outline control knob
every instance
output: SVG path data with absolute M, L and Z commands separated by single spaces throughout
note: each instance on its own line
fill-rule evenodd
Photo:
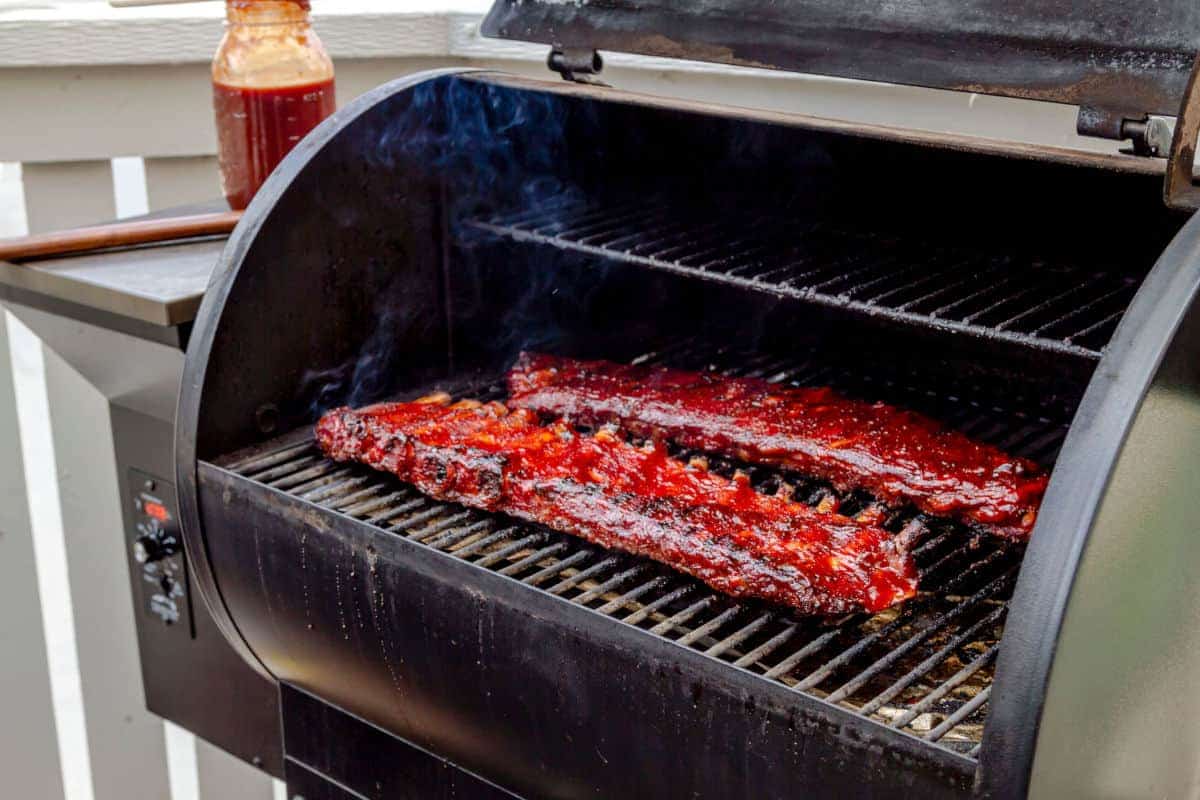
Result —
M 140 564 L 147 564 L 159 561 L 178 552 L 177 543 L 173 537 L 164 536 L 164 532 L 159 525 L 153 524 L 149 531 L 138 536 L 133 543 L 133 554 L 136 561 Z

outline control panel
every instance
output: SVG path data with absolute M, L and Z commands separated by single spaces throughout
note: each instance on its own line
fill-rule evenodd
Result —
M 130 547 L 141 590 L 141 607 L 143 612 L 167 626 L 176 626 L 191 633 L 192 622 L 188 597 L 186 566 L 175 506 L 174 485 L 132 468 L 129 473 L 133 509 Z

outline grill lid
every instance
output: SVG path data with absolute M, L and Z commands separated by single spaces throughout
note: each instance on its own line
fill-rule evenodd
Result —
M 497 0 L 482 25 L 484 35 L 550 44 L 566 50 L 610 50 L 1077 104 L 1136 119 L 1146 114 L 1177 114 L 1200 38 L 1200 5 L 1191 0 L 1171 0 L 1133 6 L 1123 0 L 922 0 L 734 0 Z

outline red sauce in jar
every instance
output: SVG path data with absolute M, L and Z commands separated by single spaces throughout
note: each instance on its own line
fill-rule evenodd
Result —
M 231 209 L 244 209 L 262 184 L 287 153 L 310 131 L 336 109 L 333 78 L 320 82 L 284 87 L 256 88 L 233 87 L 214 82 L 213 86 L 223 190 Z

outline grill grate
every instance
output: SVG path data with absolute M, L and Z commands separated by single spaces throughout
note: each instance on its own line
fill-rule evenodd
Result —
M 954 522 L 924 518 L 925 533 L 914 551 L 922 577 L 922 593 L 902 606 L 876 615 L 854 614 L 830 621 L 793 616 L 788 610 L 753 602 L 737 602 L 684 575 L 647 560 L 603 550 L 584 541 L 536 526 L 429 499 L 393 478 L 358 465 L 342 465 L 324 459 L 310 439 L 286 438 L 226 467 L 250 479 L 426 545 L 676 642 L 971 758 L 977 757 L 1000 635 L 1021 556 L 1020 547 L 976 537 Z M 1053 461 L 1067 426 L 1057 417 L 972 403 L 961 395 L 935 395 L 926 388 L 888 382 L 888 398 L 907 397 L 916 405 L 935 406 L 946 423 L 1044 463 Z M 862 371 L 683 344 L 636 359 L 801 384 L 829 383 L 849 391 L 861 388 Z M 709 456 L 710 469 L 720 472 L 741 468 L 766 492 L 782 479 L 796 486 L 795 498 L 814 504 L 833 494 L 832 488 L 817 481 Z M 487 400 L 503 398 L 502 382 L 440 386 L 454 394 Z M 853 515 L 873 501 L 854 493 L 840 498 L 843 512 Z M 914 510 L 893 510 L 885 526 L 896 531 L 914 519 Z
M 596 208 L 582 203 L 560 202 L 468 222 L 471 227 L 512 241 L 536 243 L 878 317 L 1012 343 L 1029 348 L 1098 360 L 1139 284 L 1134 278 L 1037 259 L 971 252 L 864 233 L 828 224 L 804 226 L 733 209 L 685 214 L 671 212 L 671 204 L 658 198 L 614 207 Z

